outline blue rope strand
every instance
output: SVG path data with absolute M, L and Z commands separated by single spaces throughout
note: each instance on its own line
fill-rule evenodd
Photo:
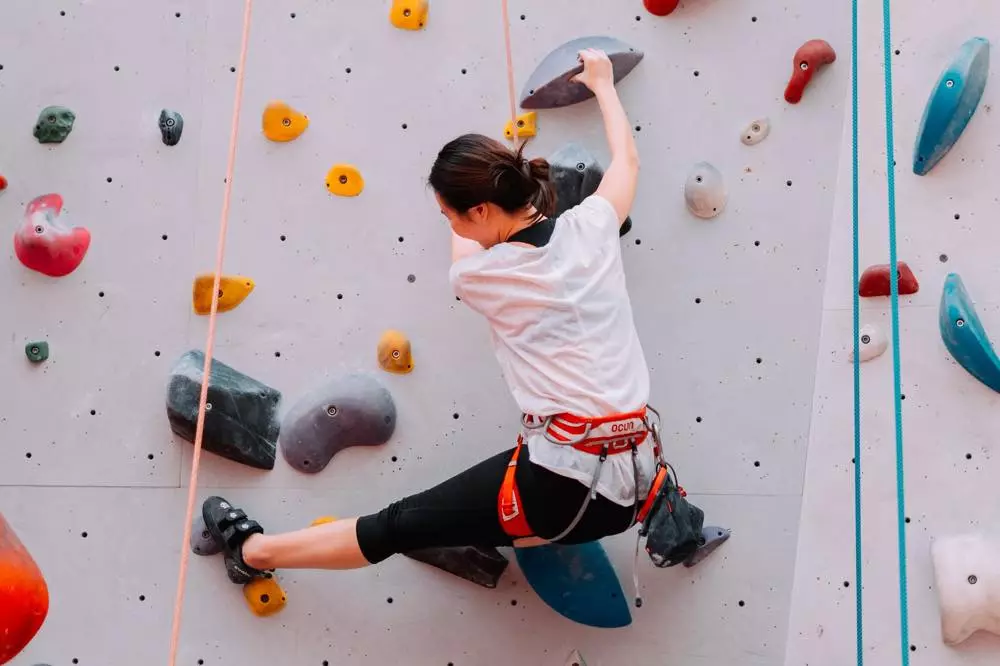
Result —
M 855 574 L 856 617 L 857 636 L 856 640 L 857 666 L 863 666 L 863 610 L 862 571 L 863 567 L 862 546 L 861 463 L 860 347 L 859 266 L 859 173 L 858 126 L 858 0 L 852 0 L 852 186 L 853 256 L 853 304 L 854 358 L 853 371 L 854 393 L 854 466 Z
M 896 230 L 896 212 L 894 166 L 894 146 L 892 90 L 890 0 L 883 0 L 883 34 L 885 101 L 887 179 L 889 243 L 890 257 L 890 292 L 892 316 L 892 335 L 893 357 L 897 499 L 897 532 L 899 567 L 900 626 L 901 630 L 901 666 L 909 666 L 910 659 L 908 617 L 905 517 L 904 466 L 903 433 L 902 427 L 898 284 Z

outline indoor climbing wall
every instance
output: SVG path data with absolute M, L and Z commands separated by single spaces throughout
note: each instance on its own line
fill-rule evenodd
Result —
M 913 3 L 892 3 L 891 53 L 893 80 L 896 236 L 898 258 L 915 278 L 918 291 L 900 265 L 899 340 L 905 502 L 902 522 L 906 545 L 907 639 L 902 640 L 897 509 L 897 468 L 890 298 L 883 296 L 861 297 L 860 324 L 869 341 L 860 368 L 863 597 L 863 655 L 866 664 L 899 665 L 906 651 L 910 663 L 939 666 L 996 664 L 1000 646 L 996 637 L 982 632 L 955 646 L 945 645 L 941 617 L 976 628 L 988 626 L 996 612 L 996 548 L 988 545 L 998 521 L 996 435 L 1000 428 L 1000 384 L 993 374 L 993 390 L 964 369 L 957 358 L 975 358 L 976 317 L 995 342 L 1000 331 L 999 270 L 994 251 L 1000 237 L 995 221 L 1000 208 L 995 179 L 1000 165 L 997 139 L 1000 123 L 995 110 L 1000 93 L 995 73 L 986 75 L 978 36 L 997 44 L 1000 7 L 970 0 L 949 3 L 924 0 Z M 852 284 L 851 136 L 849 124 L 845 131 L 830 248 L 792 608 L 787 666 L 838 666 L 855 663 L 857 633 L 854 522 L 854 448 Z M 888 209 L 881 2 L 862 2 L 859 23 L 860 270 L 889 262 Z M 926 173 L 927 153 L 917 148 L 924 109 L 933 101 L 959 100 L 957 107 L 935 103 L 933 108 L 976 110 L 952 149 Z M 973 306 L 959 316 L 948 306 L 941 317 L 942 294 L 949 304 L 960 301 L 953 274 L 959 277 Z M 936 111 L 925 122 L 931 139 L 934 125 L 951 115 Z M 944 342 L 945 336 L 964 339 L 953 356 Z M 937 579 L 931 544 L 937 544 L 941 580 Z M 985 89 L 976 107 L 975 88 L 985 75 Z M 989 379 L 990 363 L 970 363 Z M 951 612 L 956 600 L 968 612 Z
M 573 38 L 607 34 L 645 54 L 618 88 L 633 124 L 643 164 L 632 229 L 621 241 L 636 319 L 653 378 L 651 402 L 663 413 L 668 456 L 709 523 L 733 529 L 732 539 L 696 568 L 655 569 L 641 553 L 639 568 L 646 602 L 626 628 L 606 632 L 569 622 L 540 601 L 513 560 L 492 590 L 401 556 L 363 572 L 277 572 L 287 605 L 272 617 L 256 617 L 216 557 L 190 557 L 178 665 L 266 663 L 562 666 L 576 649 L 588 664 L 780 665 L 784 662 L 811 420 L 820 425 L 809 465 L 820 493 L 837 464 L 845 496 L 808 495 L 847 514 L 849 418 L 828 404 L 848 397 L 848 365 L 826 366 L 827 350 L 847 340 L 844 196 L 842 133 L 849 90 L 850 12 L 838 3 L 688 0 L 667 16 L 653 16 L 640 1 L 510 0 L 512 59 L 518 93 L 548 53 Z M 208 329 L 203 291 L 192 307 L 192 283 L 214 270 L 240 50 L 242 1 L 7 0 L 0 5 L 0 174 L 6 178 L 0 209 L 9 244 L 0 285 L 4 305 L 0 437 L 0 510 L 48 583 L 46 623 L 12 664 L 93 665 L 161 662 L 167 659 L 191 461 L 182 408 L 166 413 L 167 396 L 188 395 Z M 447 281 L 451 237 L 425 180 L 437 149 L 469 130 L 501 137 L 510 115 L 501 3 L 433 0 L 423 27 L 412 11 L 392 25 L 389 0 L 272 0 L 254 3 L 224 263 L 227 311 L 218 314 L 214 358 L 258 382 L 244 397 L 266 400 L 264 431 L 326 383 L 360 372 L 392 395 L 392 436 L 339 452 L 320 472 L 258 446 L 243 465 L 207 450 L 202 457 L 198 497 L 220 492 L 276 531 L 305 527 L 318 517 L 363 514 L 437 482 L 514 443 L 519 415 L 493 358 L 486 325 L 455 298 Z M 946 362 L 933 333 L 935 281 L 958 264 L 975 294 L 989 294 L 986 232 L 985 159 L 992 148 L 982 141 L 966 162 L 951 154 L 945 176 L 901 185 L 908 257 L 922 281 L 928 329 L 908 320 L 906 354 L 956 390 L 931 389 L 931 378 L 907 375 L 908 408 L 923 408 L 927 423 L 907 426 L 918 432 L 959 424 L 917 444 L 949 482 L 951 498 L 935 492 L 914 515 L 972 515 L 970 478 L 987 479 L 985 410 L 992 397 Z M 946 37 L 902 28 L 903 67 L 900 128 L 912 126 L 933 67 L 977 24 L 972 14 Z M 531 156 L 549 156 L 573 141 L 606 163 L 607 150 L 597 105 L 592 99 L 563 109 L 538 109 Z M 800 572 L 817 568 L 828 552 L 850 556 L 845 529 L 824 531 L 807 509 Z M 604 542 L 630 596 L 634 531 Z M 830 623 L 848 610 L 835 587 L 851 573 L 822 564 L 828 587 L 801 599 L 828 599 Z M 874 223 L 884 210 L 872 189 L 866 250 L 885 260 Z M 831 219 L 836 241 L 822 342 L 819 336 Z M 818 72 L 803 90 L 800 59 L 812 58 Z M 818 611 L 800 607 L 792 632 L 814 633 L 800 624 Z M 877 174 L 877 126 L 865 129 Z M 399 331 L 381 360 L 378 345 L 386 331 Z M 818 403 L 812 401 L 817 352 L 821 360 Z M 44 249 L 54 236 L 62 251 L 56 260 Z

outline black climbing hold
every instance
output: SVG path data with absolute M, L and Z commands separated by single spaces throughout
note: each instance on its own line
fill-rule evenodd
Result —
M 684 563 L 684 566 L 689 568 L 694 566 L 706 558 L 730 538 L 731 534 L 731 530 L 722 527 L 712 526 L 704 526 L 702 530 L 702 537 L 700 545 L 694 553 L 692 553 Z
M 572 40 L 558 47 L 547 55 L 532 73 L 522 91 L 520 106 L 524 109 L 539 109 L 563 107 L 581 102 L 594 96 L 588 88 L 580 83 L 569 80 L 584 70 L 578 56 L 580 51 L 590 48 L 603 50 L 612 61 L 615 84 L 630 73 L 643 58 L 644 53 L 615 38 L 604 36 L 588 36 Z
M 193 523 L 189 542 L 191 549 L 195 554 L 203 556 L 209 556 L 221 552 L 221 546 L 214 540 L 205 523 L 203 518 L 200 514 L 195 516 Z
M 595 157 L 579 144 L 570 142 L 551 155 L 548 160 L 550 165 L 550 176 L 555 187 L 557 195 L 555 217 L 578 205 L 585 199 L 596 191 L 604 175 L 604 170 Z M 626 235 L 632 228 L 631 218 L 627 217 L 620 229 L 620 236 Z
M 372 376 L 360 373 L 354 373 L 327 382 L 299 400 L 284 417 L 281 428 L 280 444 L 283 456 L 290 465 L 301 472 L 316 473 L 324 469 L 336 453 L 351 446 L 375 446 L 385 443 L 393 434 L 396 423 L 396 410 L 391 394 Z
M 277 412 L 282 396 L 280 392 L 237 371 L 213 358 L 210 373 L 203 440 L 204 449 L 231 460 L 259 469 L 273 469 L 276 455 L 276 442 L 279 432 Z M 172 369 L 167 394 L 167 411 L 172 431 L 187 441 L 194 441 L 205 356 L 200 350 L 192 350 L 181 356 Z
M 25 347 L 25 352 L 27 359 L 33 363 L 39 363 L 48 359 L 49 355 L 49 344 L 45 341 L 28 342 Z
M 50 106 L 43 109 L 40 113 L 33 131 L 33 136 L 41 143 L 62 143 L 73 129 L 76 116 L 74 112 L 67 107 L 59 106 Z
M 434 548 L 417 550 L 405 553 L 407 557 L 432 566 L 484 587 L 493 589 L 497 587 L 497 583 L 509 564 L 508 560 L 494 547 L 464 546 L 462 547 Z
M 180 141 L 184 125 L 184 119 L 180 113 L 167 109 L 163 109 L 160 114 L 158 123 L 161 132 L 162 140 L 165 145 L 172 146 L 176 145 Z

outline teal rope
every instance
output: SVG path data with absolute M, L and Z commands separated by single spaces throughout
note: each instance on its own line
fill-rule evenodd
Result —
M 856 629 L 857 666 L 863 666 L 863 589 L 862 581 L 863 559 L 862 555 L 861 458 L 860 350 L 859 263 L 859 178 L 858 133 L 858 0 L 852 0 L 852 190 L 853 250 L 853 310 L 854 352 L 853 377 L 854 387 L 854 492 Z
M 896 230 L 895 179 L 892 91 L 890 0 L 883 0 L 883 34 L 885 101 L 887 179 L 889 243 L 890 257 L 890 292 L 892 315 L 892 334 L 893 356 L 897 498 L 897 532 L 899 567 L 899 583 L 902 666 L 909 666 L 909 647 L 905 516 L 904 459 L 901 402 L 901 386 L 898 287 Z

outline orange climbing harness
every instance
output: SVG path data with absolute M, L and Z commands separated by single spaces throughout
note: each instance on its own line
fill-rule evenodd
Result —
M 636 487 L 636 501 L 633 522 L 642 521 L 651 508 L 656 491 L 662 486 L 667 477 L 665 466 L 661 466 L 647 495 L 641 501 L 636 460 L 638 448 L 652 432 L 654 443 L 654 454 L 658 460 L 662 455 L 657 422 L 651 425 L 647 416 L 647 409 L 658 415 L 655 409 L 648 406 L 636 411 L 597 418 L 585 418 L 567 414 L 559 414 L 543 418 L 529 415 L 522 415 L 522 424 L 525 430 L 544 428 L 543 435 L 551 443 L 572 448 L 598 457 L 590 488 L 576 517 L 562 533 L 548 540 L 554 543 L 568 535 L 581 520 L 590 501 L 596 498 L 596 488 L 602 466 L 608 455 L 631 453 Z M 524 432 L 518 435 L 517 445 L 508 466 L 498 494 L 498 514 L 504 532 L 515 539 L 534 536 L 525 514 L 516 480 L 516 468 L 524 442 Z

